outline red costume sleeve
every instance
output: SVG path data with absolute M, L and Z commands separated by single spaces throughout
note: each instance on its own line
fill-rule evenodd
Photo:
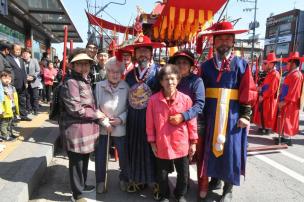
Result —
M 288 86 L 288 92 L 285 98 L 284 97 L 285 102 L 299 102 L 300 96 L 301 96 L 301 92 L 303 80 L 302 74 L 298 71 L 297 71 L 288 76 L 287 76 L 284 82 L 284 84 Z
M 241 105 L 248 105 L 252 106 L 256 103 L 258 92 L 257 94 L 257 89 L 254 81 L 252 75 L 251 70 L 249 66 L 247 66 L 247 67 L 244 74 L 241 79 L 239 90 L 239 101 Z
M 267 98 L 271 97 L 276 94 L 278 89 L 280 76 L 278 72 L 274 71 L 268 76 L 269 77 L 264 80 L 266 80 L 264 84 L 264 85 L 268 85 L 267 91 L 266 89 L 263 93 L 263 98 Z

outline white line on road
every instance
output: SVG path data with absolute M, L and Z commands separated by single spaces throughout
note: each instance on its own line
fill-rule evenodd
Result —
M 301 163 L 304 163 L 304 159 L 300 157 L 286 151 L 280 151 L 282 154 L 288 157 L 297 161 Z
M 302 183 L 304 183 L 304 176 L 303 176 L 296 172 L 276 162 L 267 157 L 260 155 L 255 155 L 255 157 L 266 163 L 279 170 L 283 172 L 293 178 L 301 182 Z
M 277 154 L 281 153 L 281 154 L 285 155 L 285 156 L 297 161 L 300 163 L 304 163 L 304 158 L 298 156 L 284 150 L 279 151 L 279 150 L 271 152 L 273 155 L 273 153 Z M 248 152 L 248 156 L 254 156 L 258 155 L 267 154 L 265 155 L 269 154 L 269 151 L 260 151 L 258 152 Z

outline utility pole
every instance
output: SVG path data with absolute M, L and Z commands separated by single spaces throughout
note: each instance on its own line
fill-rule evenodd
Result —
M 257 2 L 257 0 L 255 0 L 254 16 L 254 24 L 253 31 L 252 44 L 251 55 L 252 65 L 253 63 L 253 55 L 255 43 L 255 33 L 257 24 L 256 19 Z
M 250 11 L 254 10 L 254 21 L 250 23 L 249 28 L 249 29 L 254 31 L 253 32 L 251 43 L 252 41 L 251 55 L 252 65 L 253 63 L 253 58 L 254 60 L 253 54 L 255 46 L 255 42 L 256 28 L 260 27 L 259 26 L 259 22 L 256 21 L 257 2 L 257 0 L 251 1 L 253 0 L 240 0 L 241 2 L 248 3 L 253 3 L 255 4 L 254 8 L 246 8 L 242 10 L 245 11 Z

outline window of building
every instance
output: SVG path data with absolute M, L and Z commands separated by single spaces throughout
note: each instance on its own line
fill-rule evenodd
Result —
M 291 32 L 291 22 L 283 24 L 282 23 L 279 27 L 279 35 L 281 35 L 290 34 Z
M 277 44 L 276 50 L 276 54 L 278 55 L 282 54 L 285 55 L 289 53 L 289 45 L 291 44 L 287 43 L 283 43 L 281 44 Z
M 273 52 L 275 49 L 275 45 L 274 44 L 272 45 L 265 46 L 266 54 L 266 56 L 269 52 Z
M 271 38 L 276 36 L 277 34 L 278 27 L 277 26 L 273 26 L 269 28 L 268 33 L 268 37 L 266 38 Z

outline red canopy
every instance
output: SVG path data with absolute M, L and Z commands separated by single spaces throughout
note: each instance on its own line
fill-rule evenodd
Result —
M 92 25 L 94 25 L 102 27 L 102 28 L 114 31 L 121 33 L 124 33 L 133 34 L 133 27 L 128 27 L 120 25 L 110 22 L 107 21 L 97 17 L 87 12 L 86 12 L 89 22 Z
M 215 0 L 211 1 L 195 0 L 187 0 L 183 1 L 179 0 L 167 0 L 163 9 L 155 24 L 153 26 L 153 35 L 155 40 L 164 41 L 189 41 L 196 33 L 200 27 L 206 23 L 204 22 L 211 20 L 214 15 L 224 4 L 228 0 Z

